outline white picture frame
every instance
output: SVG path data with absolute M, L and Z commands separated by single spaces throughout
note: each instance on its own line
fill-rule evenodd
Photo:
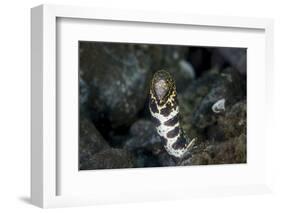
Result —
M 145 200 L 155 200 L 174 199 L 198 196 L 205 196 L 262 193 L 271 191 L 270 152 L 270 133 L 272 116 L 270 112 L 272 101 L 271 96 L 273 72 L 273 21 L 269 19 L 246 18 L 236 17 L 223 17 L 196 15 L 166 13 L 146 11 L 133 11 L 67 6 L 42 5 L 31 9 L 31 52 L 32 60 L 31 64 L 32 82 L 32 115 L 31 122 L 32 126 L 31 161 L 31 199 L 32 203 L 43 208 L 120 202 L 137 202 Z M 193 177 L 195 181 L 192 182 L 193 187 L 187 186 L 180 187 L 161 182 L 148 187 L 152 190 L 147 196 L 141 189 L 146 190 L 145 185 L 135 186 L 133 182 L 127 181 L 128 186 L 123 186 L 124 190 L 117 188 L 113 191 L 100 189 L 96 194 L 87 194 L 82 190 L 77 194 L 58 194 L 58 186 L 65 179 L 60 179 L 59 175 L 64 164 L 59 164 L 60 155 L 58 151 L 57 114 L 58 100 L 57 89 L 60 83 L 57 78 L 58 19 L 69 19 L 111 21 L 120 23 L 125 22 L 148 24 L 152 23 L 160 28 L 164 26 L 168 28 L 175 26 L 197 26 L 201 28 L 224 29 L 230 32 L 234 30 L 256 30 L 262 33 L 263 51 L 260 55 L 263 67 L 260 72 L 260 77 L 251 77 L 252 87 L 257 86 L 254 82 L 262 82 L 263 87 L 259 90 L 264 96 L 259 98 L 261 103 L 256 112 L 264 115 L 256 120 L 266 125 L 267 131 L 260 131 L 261 126 L 255 126 L 255 131 L 259 132 L 259 141 L 265 142 L 251 149 L 264 157 L 262 166 L 253 168 L 254 175 L 261 174 L 251 183 L 250 176 L 248 181 L 226 182 L 221 181 L 213 185 L 200 185 L 195 179 L 210 173 L 204 173 L 204 167 L 198 167 L 188 171 L 194 173 Z M 175 178 L 171 173 L 184 176 L 187 172 L 182 169 L 161 168 L 161 170 L 157 169 L 128 170 L 116 171 L 99 176 L 101 180 L 113 175 L 131 178 L 151 177 L 156 179 L 160 174 L 169 178 Z M 242 168 L 232 167 L 226 171 L 230 174 L 237 172 L 250 171 L 248 167 Z M 74 188 L 77 183 L 71 182 L 67 186 L 71 190 L 76 191 L 80 188 Z M 213 46 L 218 43 L 205 40 L 203 44 Z M 250 104 L 255 102 L 257 98 L 251 96 Z M 211 173 L 218 170 L 212 166 Z M 224 175 L 219 167 L 218 174 Z M 90 181 L 88 177 L 79 180 Z M 69 181 L 75 181 L 74 177 L 70 177 Z M 249 92 L 255 92 L 250 88 Z M 247 140 L 257 139 L 253 137 Z M 150 178 L 144 178 L 144 182 Z

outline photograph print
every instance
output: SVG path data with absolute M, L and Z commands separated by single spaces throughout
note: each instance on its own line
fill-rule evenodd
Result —
M 247 49 L 245 48 L 147 44 L 120 43 L 87 41 L 79 41 L 78 49 L 79 65 L 78 70 L 79 80 L 78 84 L 79 94 L 79 170 L 113 169 L 205 165 L 232 164 L 247 163 L 247 115 Z

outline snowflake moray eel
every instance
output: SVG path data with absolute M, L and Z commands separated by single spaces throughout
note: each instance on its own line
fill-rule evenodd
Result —
M 149 108 L 158 133 L 161 138 L 164 144 L 166 151 L 171 155 L 177 158 L 182 158 L 188 154 L 192 145 L 196 139 L 191 140 L 186 136 L 181 126 L 180 119 L 180 115 L 175 82 L 170 73 L 164 70 L 160 70 L 155 73 L 152 80 L 150 89 L 149 98 Z

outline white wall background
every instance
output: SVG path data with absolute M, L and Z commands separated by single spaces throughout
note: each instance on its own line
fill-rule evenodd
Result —
M 0 23 L 1 29 L 0 38 L 0 92 L 1 96 L 0 113 L 0 134 L 1 138 L 0 159 L 0 212 L 36 212 L 41 210 L 29 204 L 30 172 L 30 83 L 30 8 L 43 3 L 70 4 L 72 5 L 110 7 L 114 8 L 169 11 L 196 14 L 208 14 L 275 18 L 275 41 L 274 45 L 275 61 L 275 74 L 274 78 L 275 88 L 274 92 L 275 102 L 275 134 L 271 142 L 273 147 L 272 155 L 274 159 L 273 163 L 275 185 L 273 194 L 269 195 L 216 198 L 205 198 L 180 201 L 115 205 L 46 210 L 53 212 L 74 212 L 78 211 L 85 212 L 154 212 L 229 212 L 277 212 L 281 210 L 281 165 L 281 152 L 280 127 L 281 115 L 281 62 L 280 58 L 281 54 L 281 8 L 278 4 L 278 0 L 264 0 L 260 1 L 242 0 L 233 0 L 229 1 L 221 0 L 183 0 L 161 1 L 151 0 L 131 1 L 116 0 L 108 1 L 82 0 L 78 2 L 73 0 L 40 1 L 36 0 L 10 0 L 1 2 L 0 13 Z

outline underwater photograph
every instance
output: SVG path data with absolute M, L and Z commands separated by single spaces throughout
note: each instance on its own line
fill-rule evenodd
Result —
M 247 48 L 219 47 L 187 46 L 177 45 L 141 44 L 83 41 L 79 41 L 78 49 L 79 65 L 78 69 L 79 79 L 79 170 L 135 168 L 227 164 L 238 164 L 247 162 Z

